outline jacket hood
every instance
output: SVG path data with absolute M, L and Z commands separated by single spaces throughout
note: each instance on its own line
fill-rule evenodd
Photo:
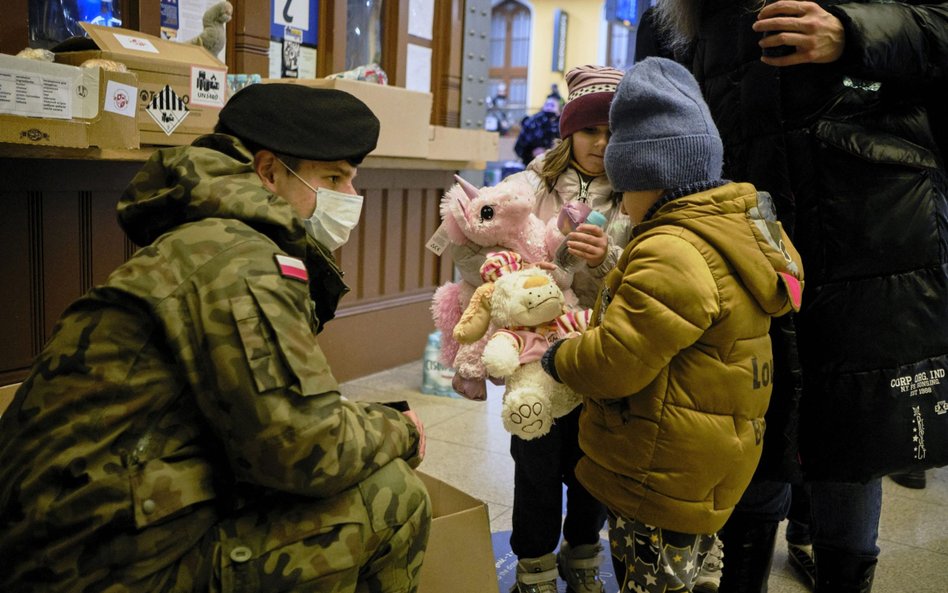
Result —
M 728 183 L 712 189 L 674 199 L 661 207 L 651 219 L 638 225 L 635 230 L 636 236 L 660 225 L 672 225 L 685 228 L 696 234 L 721 254 L 730 264 L 742 283 L 754 297 L 764 312 L 776 316 L 800 309 L 803 286 L 803 269 L 801 259 L 777 219 L 771 198 L 766 192 L 757 192 L 753 185 L 745 183 Z
M 307 238 L 303 224 L 288 202 L 264 189 L 253 168 L 253 155 L 235 138 L 221 133 L 199 137 L 192 145 L 157 150 L 148 160 L 123 193 L 118 205 L 119 223 L 132 241 L 140 246 L 149 245 L 159 236 L 180 225 L 209 218 L 237 219 L 269 237 L 288 253 L 301 257 L 306 253 Z

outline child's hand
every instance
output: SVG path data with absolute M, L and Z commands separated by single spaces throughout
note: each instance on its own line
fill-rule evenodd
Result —
M 608 247 L 608 238 L 602 228 L 596 225 L 583 223 L 567 236 L 567 246 L 570 253 L 585 260 L 588 267 L 598 267 L 605 259 Z
M 573 279 L 573 274 L 568 271 L 562 269 L 552 262 L 541 261 L 528 265 L 546 271 L 563 291 L 571 286 Z
M 559 269 L 557 265 L 552 262 L 540 261 L 533 264 L 528 264 L 548 272 L 553 272 Z

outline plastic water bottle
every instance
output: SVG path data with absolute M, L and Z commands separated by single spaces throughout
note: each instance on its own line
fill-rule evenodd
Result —
M 567 239 L 565 239 L 557 249 L 554 255 L 554 263 L 563 270 L 572 271 L 580 267 L 580 265 L 585 263 L 585 260 L 568 252 Z M 583 222 L 587 224 L 592 224 L 604 229 L 607 222 L 606 217 L 601 213 L 597 211 L 591 211 Z
M 423 357 L 423 377 L 421 389 L 422 393 L 443 396 L 455 396 L 452 383 L 454 373 L 452 369 L 441 364 L 439 360 L 441 334 L 439 330 L 429 334 Z

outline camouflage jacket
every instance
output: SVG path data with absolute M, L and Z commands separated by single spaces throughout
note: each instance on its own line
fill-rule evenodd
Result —
M 397 457 L 417 465 L 418 432 L 405 415 L 381 405 L 352 402 L 342 398 L 315 336 L 319 322 L 301 264 L 310 270 L 325 270 L 331 258 L 310 239 L 289 204 L 261 187 L 247 150 L 230 136 L 210 135 L 189 146 L 157 151 L 136 176 L 119 203 L 119 220 L 132 241 L 145 246 L 106 280 L 68 308 L 0 425 L 0 591 L 31 590 L 30 582 L 43 582 L 42 591 L 81 590 L 109 567 L 161 555 L 155 565 L 166 565 L 203 535 L 231 506 L 234 493 L 246 487 L 323 498 L 353 486 Z M 157 545 L 131 546 L 146 531 Z M 319 278 L 310 274 L 312 290 L 319 293 Z

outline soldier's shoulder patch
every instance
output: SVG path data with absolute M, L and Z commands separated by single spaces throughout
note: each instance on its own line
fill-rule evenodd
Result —
M 303 261 L 299 259 L 280 254 L 275 254 L 275 259 L 279 272 L 283 277 L 295 279 L 304 282 L 308 282 L 308 275 L 307 270 Z

